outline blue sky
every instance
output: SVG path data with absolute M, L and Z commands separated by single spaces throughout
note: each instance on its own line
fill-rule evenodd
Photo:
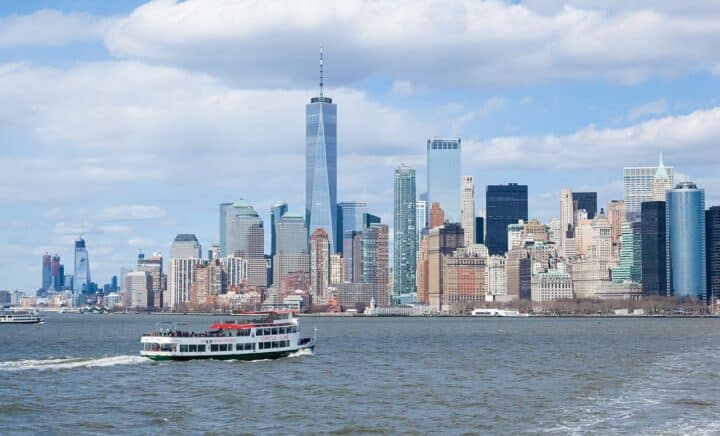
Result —
M 327 93 L 338 103 L 339 201 L 368 201 L 371 210 L 391 225 L 393 168 L 404 161 L 418 168 L 418 192 L 424 191 L 424 143 L 428 136 L 460 136 L 463 140 L 463 172 L 475 176 L 478 213 L 484 206 L 484 185 L 517 181 L 530 185 L 530 215 L 546 220 L 558 215 L 560 187 L 598 191 L 601 205 L 622 195 L 622 166 L 654 164 L 661 150 L 667 164 L 705 188 L 708 206 L 720 203 L 720 178 L 716 173 L 720 156 L 720 9 L 715 1 L 648 1 L 629 6 L 622 1 L 407 1 L 278 3 L 246 1 L 91 1 L 5 2 L 0 4 L 0 171 L 0 289 L 34 290 L 39 286 L 41 253 L 59 253 L 71 272 L 72 242 L 79 232 L 86 235 L 94 280 L 103 284 L 123 266 L 133 266 L 138 250 L 167 252 L 175 233 L 195 232 L 205 248 L 218 240 L 218 203 L 245 197 L 266 217 L 272 202 L 285 200 L 298 213 L 304 203 L 304 105 L 317 91 L 318 47 L 325 45 Z

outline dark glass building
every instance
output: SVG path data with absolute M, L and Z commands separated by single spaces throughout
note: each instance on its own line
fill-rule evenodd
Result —
M 667 270 L 666 247 L 666 203 L 662 201 L 650 201 L 641 203 L 641 229 L 642 285 L 643 295 L 649 296 L 654 295 L 667 296 Z
M 282 203 L 274 205 L 271 209 L 271 258 L 277 254 L 277 240 L 276 225 L 279 221 L 288 211 L 288 207 L 287 203 Z M 224 217 L 221 214 L 221 223 Z
M 369 228 L 372 224 L 380 224 L 382 219 L 378 216 L 368 213 L 364 213 L 363 216 L 363 229 Z
M 475 220 L 475 241 L 473 241 L 477 244 L 484 244 L 484 218 L 482 217 L 476 217 Z
M 708 301 L 711 303 L 720 297 L 720 206 L 714 206 L 705 211 L 706 239 L 706 263 L 707 289 Z
M 491 255 L 498 254 L 504 254 L 508 248 L 507 226 L 511 224 L 516 224 L 520 219 L 528 221 L 528 186 L 515 183 L 511 183 L 507 185 L 488 185 L 486 189 L 486 245 Z
M 367 203 L 361 202 L 341 202 L 337 204 L 337 229 L 336 252 L 342 254 L 343 236 L 347 231 L 362 231 L 365 226 L 364 225 L 363 217 L 367 212 Z
M 592 219 L 596 216 L 597 212 L 597 192 L 572 192 L 572 197 L 574 205 L 574 210 L 586 210 L 588 214 L 588 219 Z

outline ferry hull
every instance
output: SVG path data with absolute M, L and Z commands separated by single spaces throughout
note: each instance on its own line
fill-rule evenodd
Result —
M 209 354 L 207 355 L 181 356 L 183 355 L 150 355 L 144 354 L 144 356 L 154 361 L 178 361 L 201 360 L 238 360 L 247 361 L 272 359 L 272 360 L 286 357 L 296 352 L 306 349 L 313 351 L 316 346 L 312 345 L 291 350 L 276 351 L 259 353 L 242 353 L 236 354 L 214 355 Z

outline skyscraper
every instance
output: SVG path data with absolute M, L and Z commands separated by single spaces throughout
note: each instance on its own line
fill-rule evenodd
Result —
M 484 244 L 484 218 L 482 217 L 475 217 L 475 230 L 474 243 L 477 244 Z
M 627 281 L 635 283 L 641 283 L 642 279 L 642 244 L 641 223 L 637 221 L 623 223 L 622 227 L 621 244 L 619 256 L 619 263 L 617 267 L 612 269 L 612 280 L 616 282 L 623 282 Z
M 573 244 L 568 244 L 568 239 L 574 239 L 574 233 L 575 219 L 573 199 L 573 193 L 570 188 L 562 188 L 560 194 L 560 247 L 563 254 L 567 259 L 575 254 L 567 249 L 576 246 Z
M 653 189 L 655 178 L 659 168 L 663 166 L 671 187 L 673 180 L 673 167 L 664 167 L 661 157 L 658 167 L 625 167 L 623 180 L 626 211 L 627 219 L 632 221 L 637 220 L 640 216 L 642 202 L 653 200 Z
M 220 248 L 220 257 L 236 255 L 246 258 L 248 262 L 248 285 L 265 287 L 267 283 L 267 269 L 264 257 L 264 223 L 252 206 L 245 200 L 241 199 L 231 204 L 224 203 L 220 208 L 222 225 L 224 217 L 225 228 L 221 227 Z
M 190 302 L 191 294 L 191 286 L 193 282 L 195 266 L 202 261 L 201 245 L 194 234 L 178 234 L 171 245 L 167 283 L 169 298 L 169 306 L 173 309 L 177 310 Z M 126 286 L 125 279 L 123 279 L 123 286 Z
M 667 192 L 666 199 L 666 236 L 667 258 L 667 287 L 670 295 L 681 297 L 691 296 L 705 299 L 706 291 L 706 279 L 705 198 L 704 189 L 700 189 L 692 182 L 678 183 L 675 188 Z
M 402 165 L 395 169 L 394 186 L 394 281 L 393 298 L 394 302 L 399 302 L 401 295 L 414 293 L 416 289 L 417 236 L 416 225 L 416 197 L 415 170 L 408 166 Z
M 439 203 L 445 214 L 445 220 L 452 222 L 460 222 L 461 216 L 460 210 L 461 180 L 461 140 L 457 138 L 434 138 L 427 140 L 427 168 L 428 204 Z
M 58 254 L 52 255 L 51 263 L 52 289 L 56 291 L 61 291 L 64 286 L 64 266 L 60 262 L 60 257 Z
M 642 289 L 643 295 L 667 295 L 666 233 L 666 206 L 665 201 L 651 201 L 642 203 L 641 208 L 641 225 Z
M 444 264 L 446 258 L 452 254 L 457 248 L 463 247 L 464 241 L 464 237 L 463 230 L 459 223 L 449 223 L 442 226 L 430 229 L 427 237 L 428 253 L 428 261 L 427 266 L 428 280 L 427 299 L 431 310 L 440 312 L 449 310 L 449 308 L 442 306 L 446 300 L 444 293 L 447 286 L 446 281 Z
M 384 224 L 373 224 L 363 232 L 361 244 L 361 272 L 362 282 L 372 287 L 373 294 L 377 296 L 376 301 L 379 306 L 386 306 L 390 304 L 389 298 L 388 279 L 388 263 L 389 259 L 388 246 L 388 226 Z
M 288 212 L 288 207 L 287 203 L 279 203 L 274 205 L 271 209 L 271 257 L 274 257 L 276 253 L 277 236 L 276 233 L 276 225 L 280 219 Z
M 313 233 L 316 229 L 321 228 L 327 232 L 331 243 L 331 252 L 334 253 L 336 224 L 337 178 L 337 106 L 332 103 L 332 99 L 323 95 L 323 52 L 321 48 L 320 57 L 320 81 L 319 96 L 313 97 L 306 107 L 306 219 L 309 234 Z
M 153 300 L 150 305 L 155 307 L 162 308 L 164 304 L 162 293 L 163 289 L 163 258 L 161 253 L 157 252 L 147 257 L 142 253 L 138 254 L 137 265 L 137 270 L 147 272 L 151 280 L 151 288 Z
M 361 202 L 341 202 L 337 204 L 337 227 L 335 247 L 336 252 L 342 252 L 342 242 L 343 236 L 346 231 L 362 231 L 365 226 L 364 217 L 368 210 L 367 203 Z
M 653 182 L 652 193 L 652 201 L 665 201 L 667 191 L 673 188 L 673 176 L 667 170 L 664 165 L 661 152 L 657 169 Z
M 343 245 L 344 276 L 343 280 L 347 282 L 361 282 L 361 241 L 363 232 L 357 231 L 349 231 L 344 234 Z
M 202 258 L 201 245 L 194 234 L 178 234 L 175 238 L 171 246 L 170 253 L 170 258 L 196 258 L 198 259 Z
M 314 304 L 323 304 L 327 303 L 327 291 L 330 281 L 330 242 L 327 233 L 322 229 L 316 229 L 311 236 L 310 241 L 310 293 Z
M 516 183 L 511 183 L 506 185 L 488 185 L 486 192 L 486 243 L 491 255 L 504 253 L 508 251 L 507 242 L 507 226 L 511 224 L 516 223 L 520 220 L 528 221 L 528 189 L 527 185 L 520 185 Z
M 474 227 L 475 225 L 475 203 L 474 199 L 475 193 L 473 178 L 472 176 L 462 176 L 462 198 L 461 211 L 462 219 L 461 223 L 464 229 L 465 245 L 466 247 L 473 243 L 474 243 L 475 233 Z
M 299 214 L 287 213 L 275 223 L 277 243 L 275 256 L 272 258 L 273 266 L 273 287 L 282 288 L 287 275 L 291 273 L 306 272 L 309 270 L 309 260 L 307 236 L 305 225 L 304 217 Z
M 720 296 L 720 206 L 714 206 L 705 211 L 706 237 L 706 262 L 708 302 L 716 304 Z
M 46 291 L 50 289 L 52 285 L 52 273 L 51 256 L 47 253 L 42 256 L 42 282 L 41 289 Z
M 597 192 L 572 192 L 573 206 L 576 211 L 581 210 L 587 211 L 587 219 L 593 219 L 597 212 Z
M 75 243 L 75 256 L 73 282 L 73 292 L 76 294 L 88 292 L 91 279 L 89 263 L 89 256 L 85 241 L 81 236 Z
M 416 203 L 416 222 L 417 244 L 417 249 L 419 253 L 421 240 L 422 238 L 423 230 L 425 230 L 427 223 L 427 205 L 426 201 L 422 200 L 418 200 Z M 418 253 L 418 259 L 419 255 Z

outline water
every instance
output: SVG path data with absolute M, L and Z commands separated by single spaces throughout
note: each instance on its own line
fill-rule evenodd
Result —
M 231 361 L 151 362 L 138 356 L 140 332 L 153 330 L 157 321 L 186 321 L 195 329 L 205 328 L 217 318 L 195 316 L 99 315 L 54 315 L 44 325 L 0 326 L 0 427 L 3 433 L 79 433 L 84 434 L 155 433 L 443 433 L 660 434 L 720 434 L 720 319 L 418 319 L 304 318 L 302 322 L 307 334 L 317 325 L 319 345 L 315 352 L 274 361 L 237 362 Z

